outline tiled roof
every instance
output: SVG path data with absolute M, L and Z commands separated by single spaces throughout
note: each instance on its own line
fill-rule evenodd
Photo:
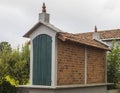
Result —
M 79 43 L 86 45 L 95 47 L 103 49 L 109 50 L 108 47 L 103 44 L 102 44 L 99 42 L 93 39 L 93 34 L 96 32 L 88 32 L 86 33 L 73 34 L 69 33 L 60 33 L 60 34 L 59 38 L 64 41 L 70 40 L 71 41 Z M 120 39 L 120 29 L 115 29 L 113 30 L 107 30 L 101 31 L 97 31 L 98 34 L 99 32 L 100 38 L 100 39 L 104 39 L 102 40 L 107 39 L 105 40 L 110 39 Z
M 109 47 L 91 38 L 88 38 L 92 36 L 88 36 L 90 35 L 88 34 L 87 33 L 88 37 L 87 36 L 83 36 L 82 34 L 77 34 L 65 33 L 61 32 L 58 34 L 58 38 L 62 40 L 63 41 L 70 41 L 78 43 L 85 45 L 94 47 L 106 50 L 111 50 L 108 48 Z
M 106 39 L 115 38 L 117 38 L 115 39 L 120 38 L 120 29 L 114 29 L 116 30 L 111 30 L 101 31 L 97 32 L 100 33 L 100 38 L 102 39 Z
M 99 33 L 100 37 L 100 39 L 120 39 L 120 29 L 116 29 L 112 30 L 99 31 L 96 33 Z M 92 34 L 95 32 L 86 32 L 88 33 L 83 33 L 77 34 L 78 36 L 90 38 L 91 40 L 92 36 Z

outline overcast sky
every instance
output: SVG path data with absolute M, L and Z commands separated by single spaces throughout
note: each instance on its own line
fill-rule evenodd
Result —
M 77 33 L 79 33 L 93 31 L 95 25 L 97 25 L 98 30 L 116 29 L 120 29 L 120 0 L 0 0 L 0 42 L 5 41 L 9 42 L 12 46 L 13 47 L 15 47 L 24 43 L 27 39 L 23 38 L 22 36 L 34 25 L 38 22 L 38 15 L 41 11 L 42 3 L 44 2 L 46 3 L 47 11 L 50 15 L 50 23 L 54 25 L 60 29 L 66 32 Z

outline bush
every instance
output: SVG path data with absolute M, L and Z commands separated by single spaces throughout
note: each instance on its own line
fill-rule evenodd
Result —
M 11 45 L 5 42 L 1 42 L 3 43 L 0 43 L 0 82 L 2 82 L 2 78 L 6 78 L 5 77 L 7 78 L 5 79 L 10 81 L 10 83 L 15 83 L 16 86 L 16 84 L 23 85 L 28 84 L 29 80 L 29 76 L 30 68 L 29 70 L 30 64 L 30 53 L 29 46 L 26 42 L 25 46 L 24 44 L 22 48 L 23 49 L 19 49 L 19 46 L 17 49 L 13 49 L 9 46 Z
M 3 80 L 3 81 L 0 85 L 0 93 L 17 93 L 17 88 L 13 85 L 9 84 L 11 83 L 5 80 Z
M 107 79 L 108 83 L 115 83 L 112 85 L 108 86 L 108 89 L 114 89 L 118 88 L 118 84 L 120 80 L 120 45 L 119 43 L 116 47 L 115 44 L 115 42 L 113 42 L 112 48 L 111 52 L 108 53 L 107 58 L 107 64 L 108 62 L 107 67 L 107 76 L 108 78 Z

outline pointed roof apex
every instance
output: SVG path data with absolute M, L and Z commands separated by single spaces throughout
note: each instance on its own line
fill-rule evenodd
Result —
M 97 32 L 97 26 L 95 24 L 94 32 Z
M 42 14 L 43 12 L 46 13 L 46 7 L 44 2 L 42 8 Z

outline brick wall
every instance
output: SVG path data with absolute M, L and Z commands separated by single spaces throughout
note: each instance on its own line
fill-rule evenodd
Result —
M 106 54 L 104 50 L 102 50 L 94 48 L 87 48 L 87 61 L 88 59 L 87 64 L 87 81 L 89 84 L 92 83 L 105 83 L 105 76 L 106 62 Z
M 57 54 L 57 62 L 58 60 L 57 69 L 57 84 L 60 85 L 66 85 L 79 84 L 83 84 L 84 82 L 84 47 L 79 46 L 73 43 L 67 42 L 63 42 L 59 40 L 58 39 L 58 42 L 57 47 L 58 47 L 57 51 L 58 49 Z
M 57 67 L 57 85 L 69 85 L 80 84 L 84 84 L 85 80 L 84 75 L 85 77 L 85 67 L 84 69 L 85 63 L 85 47 L 74 43 L 68 42 L 62 42 L 62 41 L 58 39 L 57 44 L 57 62 L 58 60 Z M 104 83 L 105 81 L 105 70 L 106 62 L 105 64 L 106 58 L 105 51 L 100 49 L 89 47 L 87 47 L 87 82 L 88 84 L 95 83 Z

